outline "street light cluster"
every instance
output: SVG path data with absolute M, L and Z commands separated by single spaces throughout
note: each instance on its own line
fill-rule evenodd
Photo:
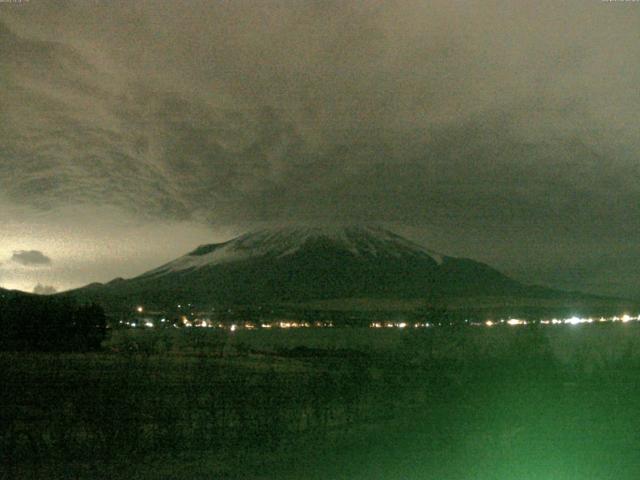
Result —
M 331 321 L 310 321 L 277 320 L 266 322 L 236 321 L 232 323 L 215 322 L 207 318 L 190 318 L 182 314 L 177 321 L 170 323 L 164 317 L 159 320 L 159 325 L 157 320 L 150 318 L 139 318 L 135 321 L 120 321 L 120 324 L 133 328 L 141 327 L 152 328 L 159 326 L 171 326 L 178 328 L 184 327 L 211 328 L 226 330 L 233 332 L 240 329 L 247 330 L 266 329 L 331 328 L 335 324 Z M 495 320 L 490 319 L 483 321 L 465 319 L 464 324 L 470 326 L 496 327 L 502 325 L 512 326 L 537 325 L 574 325 L 598 323 L 612 323 L 617 322 L 626 323 L 634 321 L 640 321 L 640 315 L 634 316 L 624 314 L 620 316 L 602 317 L 597 318 L 572 316 L 567 318 L 558 318 L 534 320 L 521 319 L 512 317 Z M 388 321 L 373 321 L 368 324 L 368 328 L 379 329 L 419 329 L 440 326 L 453 326 L 459 322 L 447 321 L 434 323 L 428 322 Z M 138 306 L 134 309 L 139 315 L 145 312 L 144 306 Z

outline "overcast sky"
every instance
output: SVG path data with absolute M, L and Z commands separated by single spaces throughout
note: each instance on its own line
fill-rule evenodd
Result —
M 484 261 L 521 280 L 587 291 L 640 298 L 640 2 L 590 0 L 538 1 L 449 0 L 389 1 L 163 1 L 32 0 L 0 6 L 0 287 L 25 289 L 65 288 L 139 274 L 202 244 L 223 240 L 259 224 L 288 221 L 381 222 L 437 251 Z

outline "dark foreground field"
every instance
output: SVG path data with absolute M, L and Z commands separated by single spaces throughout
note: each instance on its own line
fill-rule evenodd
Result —
M 3 479 L 236 479 L 555 479 L 638 479 L 640 470 L 640 327 L 628 324 L 534 328 L 518 327 L 412 330 L 337 329 L 282 331 L 120 331 L 108 341 L 102 354 L 0 354 L 0 450 Z

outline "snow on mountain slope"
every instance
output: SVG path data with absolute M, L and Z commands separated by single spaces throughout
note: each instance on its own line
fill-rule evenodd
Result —
M 305 227 L 296 226 L 260 230 L 242 235 L 223 243 L 203 245 L 186 255 L 142 275 L 129 279 L 117 279 L 104 285 L 92 285 L 65 294 L 75 296 L 85 302 L 99 302 L 114 310 L 130 310 L 131 305 L 147 305 L 165 309 L 186 302 L 200 306 L 292 303 L 341 299 L 437 299 L 444 302 L 453 299 L 491 298 L 495 299 L 547 299 L 556 301 L 566 295 L 562 292 L 520 283 L 486 264 L 469 259 L 443 256 L 379 227 Z M 537 300 L 530 306 L 539 308 Z
M 263 257 L 282 258 L 295 254 L 311 243 L 319 241 L 325 242 L 335 248 L 348 252 L 355 257 L 428 257 L 438 264 L 442 263 L 444 256 L 401 237 L 380 227 L 368 226 L 290 226 L 258 230 L 242 235 L 224 243 L 203 245 L 186 255 L 144 274 L 143 277 L 203 268 L 227 263 Z

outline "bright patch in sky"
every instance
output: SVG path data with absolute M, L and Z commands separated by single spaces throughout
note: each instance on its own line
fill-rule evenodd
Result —
M 0 215 L 0 222 L 4 226 L 0 235 L 0 288 L 33 291 L 37 284 L 52 286 L 58 291 L 81 286 L 94 281 L 104 282 L 120 276 L 125 277 L 134 276 L 157 266 L 163 260 L 168 261 L 192 249 L 195 245 L 225 240 L 232 234 L 231 230 L 214 229 L 205 225 L 189 222 L 148 222 L 111 208 L 92 208 L 91 211 L 68 208 L 35 215 L 22 209 L 5 210 Z M 12 260 L 14 251 L 39 251 L 50 259 L 50 263 L 32 264 L 26 265 Z

